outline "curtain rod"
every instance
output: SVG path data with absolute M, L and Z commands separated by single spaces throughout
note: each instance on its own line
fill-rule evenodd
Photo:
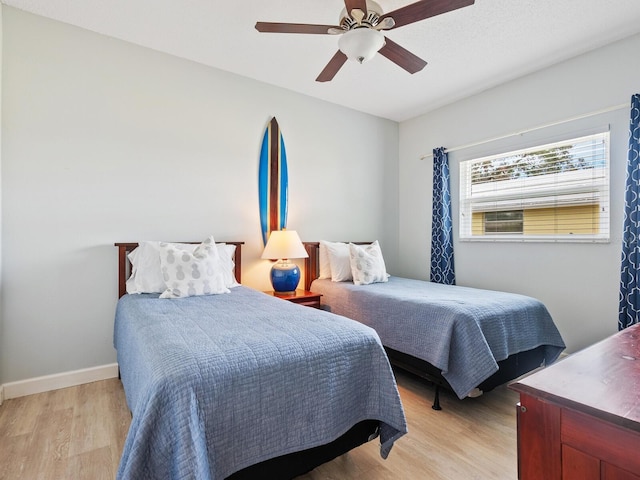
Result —
M 447 153 L 477 146 L 496 141 L 524 134 L 549 127 L 558 125 L 609 112 L 629 107 L 629 104 L 620 104 L 594 111 L 576 116 L 550 123 L 522 130 L 496 137 L 472 143 L 445 149 Z M 423 160 L 430 157 L 433 157 L 433 153 L 421 155 L 420 160 Z

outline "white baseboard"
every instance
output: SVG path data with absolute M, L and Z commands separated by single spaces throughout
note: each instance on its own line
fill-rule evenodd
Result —
M 0 405 L 2 402 L 2 398 L 7 399 L 15 398 L 84 384 L 116 377 L 118 376 L 118 363 L 107 365 L 40 377 L 9 383 L 0 386 Z
M 4 385 L 0 385 L 0 407 L 3 403 L 4 399 Z

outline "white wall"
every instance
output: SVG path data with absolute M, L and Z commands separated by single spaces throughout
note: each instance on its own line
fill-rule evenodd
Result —
M 457 284 L 522 293 L 541 299 L 546 304 L 564 336 L 569 352 L 582 348 L 617 331 L 617 316 L 623 204 L 629 121 L 629 108 L 566 123 L 531 133 L 452 152 L 449 156 L 452 180 L 455 255 Z M 640 91 L 640 63 L 636 60 L 640 46 L 640 36 L 635 36 L 562 63 L 400 124 L 400 212 L 399 231 L 401 259 L 398 269 L 403 275 L 428 279 L 430 246 L 432 159 L 419 160 L 420 156 L 439 146 L 454 148 L 570 118 L 620 104 L 630 105 L 631 95 Z M 551 140 L 608 123 L 611 133 L 611 242 L 607 244 L 490 243 L 460 242 L 458 238 L 458 166 L 460 161 Z
M 380 239 L 391 271 L 397 262 L 398 158 L 398 124 L 360 113 L 9 8 L 3 6 L 2 159 L 2 315 L 4 326 L 0 347 L 0 384 L 39 376 L 108 364 L 115 361 L 112 337 L 117 278 L 115 242 L 149 239 L 200 240 L 213 233 L 218 240 L 245 240 L 243 279 L 249 286 L 267 290 L 270 262 L 259 260 L 261 248 L 257 193 L 258 156 L 263 131 L 272 116 L 277 116 L 288 150 L 290 191 L 289 227 L 298 231 L 303 240 L 336 239 Z

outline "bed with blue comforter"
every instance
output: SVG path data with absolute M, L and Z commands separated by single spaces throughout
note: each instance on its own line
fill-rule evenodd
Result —
M 381 455 L 386 458 L 394 442 L 406 432 L 405 417 L 389 362 L 378 336 L 370 327 L 337 315 L 290 303 L 241 286 L 227 294 L 160 300 L 156 294 L 124 295 L 118 302 L 115 320 L 114 341 L 127 403 L 132 413 L 132 421 L 120 463 L 117 479 L 224 479 L 249 466 L 332 442 L 363 420 L 376 420 L 378 428 Z
M 546 307 L 539 300 L 517 294 L 433 283 L 424 281 L 391 276 L 387 282 L 365 285 L 316 279 L 311 285 L 311 290 L 322 295 L 323 306 L 330 311 L 358 321 L 375 329 L 387 349 L 392 362 L 396 359 L 420 375 L 420 369 L 425 369 L 427 379 L 440 373 L 459 398 L 463 398 L 479 387 L 485 391 L 542 365 L 554 362 L 566 346 Z

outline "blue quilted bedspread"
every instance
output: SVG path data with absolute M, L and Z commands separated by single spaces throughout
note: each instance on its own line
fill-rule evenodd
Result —
M 386 458 L 394 442 L 406 432 L 405 418 L 393 375 L 378 336 L 372 329 L 352 320 L 311 308 L 293 304 L 244 287 L 236 287 L 228 294 L 172 299 L 158 299 L 156 295 L 125 295 L 118 303 L 115 321 L 114 340 L 127 401 L 133 416 L 118 472 L 118 479 L 223 479 L 238 470 L 271 458 L 325 444 L 337 438 L 359 421 L 373 419 L 380 421 L 381 455 Z
M 388 282 L 357 286 L 350 282 L 314 281 L 311 288 L 315 292 L 323 294 L 322 303 L 332 312 L 354 319 L 375 329 L 385 346 L 424 360 L 438 368 L 459 397 L 463 398 L 483 381 L 498 370 L 498 363 L 511 355 L 545 345 L 545 364 L 554 362 L 566 346 L 545 305 L 533 298 L 516 294 L 440 284 L 391 276 Z

